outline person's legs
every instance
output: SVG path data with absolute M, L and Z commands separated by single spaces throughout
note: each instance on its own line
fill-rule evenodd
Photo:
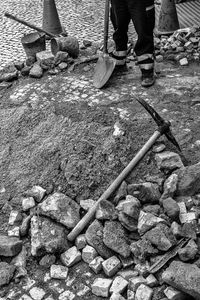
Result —
M 128 11 L 128 8 L 125 1 L 117 0 L 111 0 L 111 21 L 113 25 L 114 29 L 113 39 L 115 43 L 116 50 L 115 52 L 111 54 L 117 61 L 117 65 L 124 65 L 127 53 L 128 33 L 128 27 L 130 20 L 130 15 Z
M 127 0 L 129 11 L 136 31 L 138 35 L 138 39 L 135 45 L 134 49 L 137 56 L 139 66 L 141 70 L 142 74 L 142 85 L 146 87 L 151 86 L 155 82 L 154 73 L 154 51 L 153 32 L 155 21 L 155 15 L 154 0 Z

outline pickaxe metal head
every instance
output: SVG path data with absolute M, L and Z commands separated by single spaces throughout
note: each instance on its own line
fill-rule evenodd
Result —
M 166 134 L 165 135 L 169 141 L 173 143 L 178 149 L 181 153 L 181 149 L 178 143 L 172 133 L 170 128 L 171 124 L 169 121 L 165 121 L 155 110 L 152 106 L 148 104 L 145 100 L 140 98 L 136 98 L 137 101 L 147 110 L 154 120 L 158 126 L 159 129 L 162 134 Z

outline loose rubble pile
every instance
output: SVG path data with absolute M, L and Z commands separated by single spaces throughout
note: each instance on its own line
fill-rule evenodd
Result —
M 94 203 L 92 199 L 81 200 L 79 203 L 58 191 L 48 191 L 39 186 L 34 186 L 29 190 L 24 192 L 21 199 L 21 210 L 12 210 L 8 222 L 8 235 L 0 235 L 0 284 L 2 288 L 13 280 L 17 282 L 27 276 L 26 261 L 28 254 L 36 258 L 41 266 L 47 266 L 50 270 L 50 279 L 64 280 L 67 282 L 71 267 L 82 261 L 88 264 L 95 277 L 95 279 L 90 286 L 84 286 L 83 295 L 90 291 L 97 296 L 113 300 L 140 300 L 167 299 L 172 300 L 181 299 L 200 299 L 200 217 L 200 163 L 185 167 L 178 153 L 163 150 L 160 146 L 155 149 L 155 161 L 160 171 L 159 175 L 150 176 L 143 182 L 127 184 L 124 180 L 111 201 L 104 200 L 99 204 L 95 218 L 86 230 L 77 237 L 74 243 L 70 243 L 67 239 L 67 235 Z M 37 287 L 31 287 L 28 292 L 32 298 L 25 296 L 19 299 L 46 299 L 44 290 Z M 76 295 L 68 290 L 61 292 L 59 299 L 76 299 Z M 27 237 L 30 248 L 29 252 L 27 246 Z
M 68 69 L 69 71 L 73 69 L 76 64 L 82 63 L 93 60 L 98 58 L 93 56 L 96 54 L 98 45 L 87 40 L 84 40 L 79 50 L 79 43 L 77 39 L 69 36 L 64 38 L 65 40 L 65 51 L 61 51 L 58 47 L 58 51 L 45 50 L 40 52 L 36 53 L 36 55 L 30 56 L 24 61 L 15 61 L 10 65 L 5 67 L 0 73 L 0 82 L 2 87 L 9 85 L 10 82 L 17 79 L 21 76 L 24 77 L 29 76 L 35 78 L 41 78 L 44 74 L 55 75 L 64 70 Z M 80 55 L 81 59 L 78 59 Z M 90 56 L 90 59 L 87 57 Z
M 98 58 L 98 52 L 103 49 L 99 44 L 91 42 L 87 40 L 83 41 L 83 45 L 79 48 L 79 44 L 76 38 L 68 37 L 68 42 L 65 41 L 66 44 L 69 43 L 69 51 L 58 51 L 55 55 L 49 50 L 42 51 L 37 53 L 36 57 L 32 56 L 27 58 L 25 62 L 17 61 L 11 65 L 4 68 L 0 73 L 0 87 L 7 87 L 12 81 L 17 79 L 21 76 L 29 76 L 35 78 L 41 78 L 46 73 L 54 76 L 63 70 L 73 70 L 74 66 L 75 65 L 80 63 L 89 62 Z M 155 53 L 157 62 L 161 62 L 165 59 L 175 61 L 179 63 L 182 66 L 188 65 L 190 61 L 199 61 L 200 57 L 200 27 L 192 26 L 194 27 L 177 30 L 170 36 L 155 37 Z M 136 60 L 135 54 L 130 52 L 129 58 L 132 60 Z M 82 59 L 77 59 L 79 55 Z M 113 44 L 110 48 L 113 50 Z M 109 44 L 112 44 L 111 40 Z
M 178 62 L 182 66 L 188 65 L 190 61 L 199 61 L 200 57 L 200 27 L 195 26 L 188 28 L 180 29 L 176 31 L 170 36 L 164 36 L 164 35 L 159 38 L 155 38 L 155 53 L 158 61 L 162 61 L 164 59 L 172 60 Z

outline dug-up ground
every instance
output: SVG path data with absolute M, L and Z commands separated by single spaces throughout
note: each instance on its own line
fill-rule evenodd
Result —
M 130 60 L 125 69 L 115 71 L 107 86 L 100 90 L 93 87 L 94 61 L 78 64 L 72 70 L 66 69 L 54 74 L 45 74 L 42 78 L 20 77 L 15 81 L 1 84 L 0 113 L 0 242 L 0 300 L 41 300 L 104 299 L 119 300 L 200 299 L 200 230 L 199 226 L 200 188 L 200 79 L 199 60 L 191 61 L 184 66 L 165 59 L 157 64 L 157 80 L 153 87 L 145 89 L 140 86 L 140 74 L 134 60 Z M 67 235 L 148 140 L 157 128 L 153 119 L 135 99 L 142 98 L 148 103 L 166 120 L 171 121 L 171 129 L 181 148 L 181 152 L 163 136 L 157 142 L 111 197 L 99 205 L 95 217 L 73 242 L 67 241 Z

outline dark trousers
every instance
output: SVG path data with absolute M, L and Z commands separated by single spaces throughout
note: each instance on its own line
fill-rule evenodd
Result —
M 145 54 L 154 54 L 153 31 L 155 23 L 155 17 L 154 0 L 111 0 L 111 6 L 112 4 L 111 13 L 111 20 L 115 31 L 113 35 L 114 40 L 116 45 L 116 50 L 119 51 L 127 50 L 128 36 L 128 27 L 131 19 L 133 22 L 134 26 L 137 33 L 138 37 L 134 50 L 138 57 Z

